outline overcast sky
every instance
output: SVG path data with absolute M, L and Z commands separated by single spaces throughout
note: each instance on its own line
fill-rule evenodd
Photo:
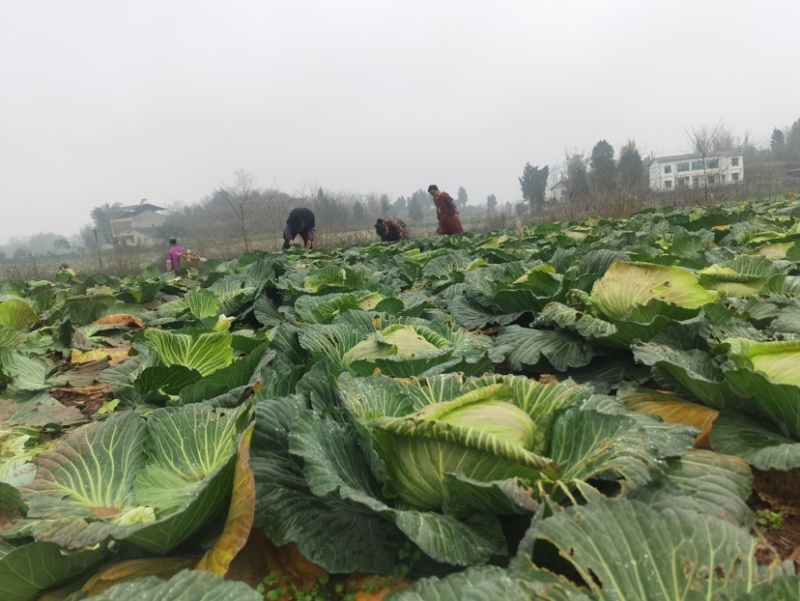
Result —
M 0 0 L 0 242 L 41 232 L 73 235 L 89 220 L 91 208 L 107 203 L 135 204 L 142 198 L 161 207 L 198 202 L 241 168 L 255 175 L 257 185 L 293 193 L 310 186 L 356 193 L 387 193 L 392 200 L 434 183 L 453 194 L 463 185 L 472 204 L 483 204 L 490 193 L 503 203 L 521 198 L 518 181 L 526 162 L 540 166 L 562 164 L 566 152 L 590 152 L 597 140 L 606 139 L 616 150 L 633 138 L 643 154 L 677 154 L 687 149 L 686 129 L 723 122 L 737 137 L 747 132 L 757 144 L 767 144 L 773 128 L 789 125 L 800 117 L 796 27 L 800 20 L 800 0 L 696 0 L 650 1 L 418 0 L 214 0 Z

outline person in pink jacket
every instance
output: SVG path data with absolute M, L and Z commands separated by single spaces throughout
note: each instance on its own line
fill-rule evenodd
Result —
M 181 255 L 187 252 L 186 249 L 177 244 L 177 240 L 173 238 L 169 240 L 171 246 L 166 257 L 166 267 L 167 271 L 173 271 L 181 266 Z

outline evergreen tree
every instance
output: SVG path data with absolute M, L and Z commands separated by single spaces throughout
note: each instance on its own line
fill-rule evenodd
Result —
M 643 162 L 634 141 L 629 141 L 622 149 L 620 155 L 618 171 L 618 177 L 620 186 L 627 194 L 632 194 L 641 189 L 644 183 L 644 173 Z
M 459 187 L 457 193 L 457 197 L 456 201 L 460 209 L 463 210 L 466 206 L 468 202 L 468 196 L 466 191 L 464 187 Z
M 567 158 L 566 181 L 567 197 L 570 202 L 585 200 L 589 191 L 588 176 L 585 158 L 581 155 L 577 154 Z
M 488 212 L 492 212 L 496 207 L 498 203 L 495 195 L 494 194 L 490 194 L 487 198 L 487 206 Z
M 770 145 L 770 149 L 775 159 L 784 159 L 786 152 L 786 142 L 784 132 L 778 128 L 774 128 L 771 138 Z
M 424 211 L 423 206 L 417 194 L 414 194 L 407 202 L 408 215 L 410 220 L 414 223 L 417 224 L 421 223 L 424 219 Z
M 364 220 L 364 207 L 363 203 L 359 200 L 354 203 L 353 208 L 353 216 L 355 220 L 360 221 Z
M 407 212 L 407 201 L 404 196 L 400 196 L 394 201 L 393 208 L 394 216 L 401 217 L 405 216 Z
M 800 119 L 797 119 L 788 130 L 786 138 L 786 159 L 796 161 L 800 160 Z
M 540 169 L 538 166 L 534 167 L 529 163 L 526 164 L 523 171 L 523 175 L 519 179 L 521 189 L 523 198 L 529 203 L 532 213 L 537 214 L 543 211 L 544 206 L 547 181 L 549 174 L 549 167 L 546 166 Z
M 590 176 L 591 183 L 595 191 L 601 194 L 606 194 L 614 191 L 616 180 L 616 164 L 614 158 L 614 148 L 605 140 L 600 140 L 593 148 L 590 160 L 591 169 Z

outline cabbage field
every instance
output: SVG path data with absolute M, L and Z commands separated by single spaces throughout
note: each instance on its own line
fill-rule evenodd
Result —
M 507 232 L 430 238 L 325 251 L 256 252 L 171 273 L 149 271 L 127 278 L 63 273 L 54 281 L 0 281 L 0 600 L 57 599 L 135 600 L 382 599 L 398 601 L 800 599 L 795 565 L 769 543 L 750 503 L 755 473 L 788 473 L 800 467 L 800 201 L 790 197 L 728 206 L 651 210 L 626 218 L 553 223 Z

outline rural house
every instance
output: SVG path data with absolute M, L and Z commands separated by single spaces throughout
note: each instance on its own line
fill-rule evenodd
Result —
M 557 203 L 565 201 L 567 196 L 567 190 L 565 181 L 562 179 L 549 188 L 548 200 L 553 203 Z
M 655 191 L 670 191 L 682 188 L 699 188 L 742 183 L 744 174 L 743 155 L 734 153 L 716 153 L 707 155 L 693 154 L 679 155 L 653 158 L 649 168 L 649 184 L 651 189 Z
M 148 246 L 163 242 L 160 235 L 160 228 L 165 222 L 164 209 L 142 200 L 139 204 L 133 205 L 113 207 L 110 212 L 110 223 L 112 236 L 116 245 L 135 245 Z

